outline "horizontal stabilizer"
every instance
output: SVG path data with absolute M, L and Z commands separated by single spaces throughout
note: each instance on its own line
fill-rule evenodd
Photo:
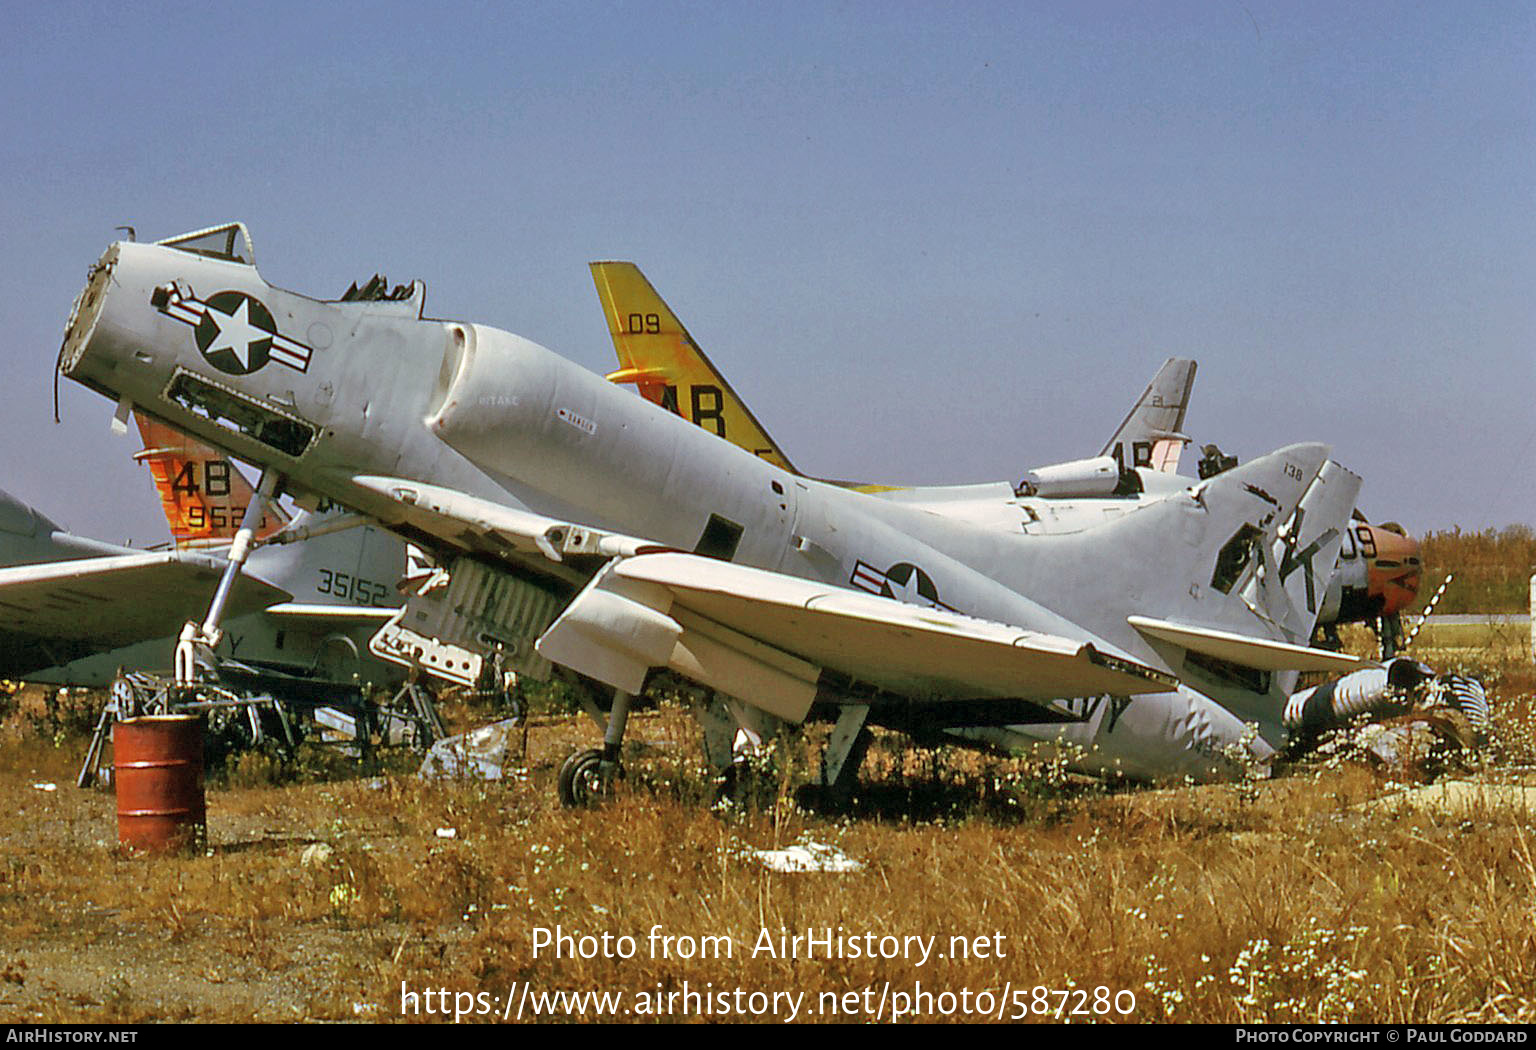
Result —
M 1339 653 L 1217 630 L 1133 615 L 1127 621 L 1141 634 L 1211 657 L 1258 670 L 1277 671 L 1351 671 L 1373 661 Z

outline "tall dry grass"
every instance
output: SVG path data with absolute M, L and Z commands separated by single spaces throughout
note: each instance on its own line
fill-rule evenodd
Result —
M 1489 528 L 1475 533 L 1459 529 L 1427 533 L 1421 540 L 1426 577 L 1415 612 L 1424 605 L 1447 574 L 1454 573 L 1455 577 L 1435 611 L 1447 614 L 1486 613 L 1520 613 L 1529 611 L 1529 581 L 1536 568 L 1536 531 L 1526 524 L 1515 524 L 1501 529 Z
M 669 703 L 635 718 L 625 779 L 609 804 L 589 812 L 564 812 L 553 802 L 552 773 L 568 751 L 594 742 L 590 723 L 546 713 L 531 728 L 527 770 L 502 783 L 429 782 L 398 774 L 211 787 L 208 856 L 129 858 L 114 849 L 112 797 L 69 787 L 82 740 L 45 740 L 14 715 L 0 741 L 0 1011 L 10 1020 L 401 1019 L 401 988 L 479 995 L 498 1012 L 508 991 L 620 991 L 631 1009 L 639 996 L 705 989 L 803 993 L 802 1009 L 837 1003 L 814 1020 L 869 1020 L 883 993 L 1023 992 L 1004 1007 L 1051 1020 L 1059 1006 L 1087 1008 L 1076 1020 L 1269 1021 L 1536 1021 L 1536 812 L 1490 798 L 1465 811 L 1413 805 L 1387 774 L 1339 757 L 1302 763 L 1267 781 L 1201 787 L 1115 788 L 1062 775 L 1051 767 L 950 749 L 926 750 L 881 733 L 867 763 L 870 782 L 847 817 L 821 815 L 798 805 L 795 788 L 816 766 L 816 731 L 784 747 L 756 781 L 747 806 L 711 807 L 715 783 L 698 761 L 692 722 Z M 1536 784 L 1536 736 L 1530 659 L 1513 647 L 1419 652 L 1486 676 L 1495 694 L 1495 742 L 1487 758 L 1456 775 L 1502 786 Z M 987 941 L 989 957 L 932 959 L 775 958 L 750 952 L 761 934 L 842 928 L 844 934 Z M 768 872 L 751 851 L 812 840 L 835 847 L 864 866 L 849 874 Z M 555 958 L 532 950 L 534 931 L 558 927 L 571 934 L 636 938 L 636 957 Z M 677 937 L 728 937 L 729 960 L 651 953 L 651 929 Z M 1134 1010 L 1093 1013 L 1099 988 L 1135 994 Z M 934 999 L 926 1019 L 978 1020 L 961 1010 Z M 566 1002 L 552 1019 L 599 1016 Z M 852 1011 L 841 996 L 870 992 Z

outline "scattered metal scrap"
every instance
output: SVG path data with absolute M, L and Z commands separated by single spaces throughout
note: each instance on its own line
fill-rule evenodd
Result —
M 190 682 L 143 672 L 121 673 L 109 691 L 77 779 L 77 786 L 88 787 L 111 773 L 103 754 L 115 722 L 146 715 L 195 714 L 206 718 L 211 757 L 228 751 L 271 744 L 291 757 L 302 739 L 342 746 L 364 757 L 377 739 L 380 744 L 425 747 L 445 734 L 431 696 L 410 677 L 388 702 L 380 705 L 368 699 L 357 685 L 277 675 L 269 670 L 250 672 L 234 661 L 219 662 L 215 675 Z
M 1488 742 L 1491 726 L 1491 708 L 1484 685 L 1477 678 L 1455 674 L 1436 674 L 1428 667 L 1406 658 L 1398 658 L 1379 668 L 1369 668 L 1294 695 L 1285 712 L 1286 723 L 1296 734 L 1291 754 L 1354 755 L 1399 775 L 1428 780 L 1457 765 Z
M 821 872 L 842 873 L 862 870 L 863 864 L 840 851 L 836 847 L 810 840 L 786 848 L 775 850 L 753 850 L 749 852 L 770 870 L 787 873 Z
M 466 733 L 438 740 L 429 750 L 419 771 L 420 777 L 432 779 L 467 778 L 471 779 L 500 780 L 507 777 L 513 759 L 520 759 L 526 755 L 527 735 L 526 722 L 521 718 L 508 718 Z

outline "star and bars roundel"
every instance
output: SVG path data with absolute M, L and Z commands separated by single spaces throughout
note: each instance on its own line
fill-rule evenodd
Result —
M 184 284 L 178 283 L 157 290 L 151 301 L 165 314 L 192 327 L 198 349 L 209 364 L 229 375 L 247 375 L 262 369 L 269 361 L 306 373 L 313 352 L 312 348 L 281 334 L 269 309 L 259 300 L 245 292 L 230 290 L 217 292 L 200 301 Z
M 259 301 L 241 292 L 223 291 L 208 297 L 203 315 L 194 332 L 199 349 L 207 360 L 226 373 L 241 375 L 257 371 L 269 361 L 276 330 L 276 324 L 267 308 Z

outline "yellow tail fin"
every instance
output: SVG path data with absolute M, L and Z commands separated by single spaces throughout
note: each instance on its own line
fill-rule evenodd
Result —
M 786 456 L 714 366 L 638 268 L 631 262 L 602 261 L 589 264 L 621 367 L 606 377 L 617 383 L 636 382 L 641 395 L 779 467 L 798 474 Z
M 177 548 L 216 546 L 230 541 L 239 527 L 255 490 L 233 464 L 211 448 L 171 428 L 134 413 L 145 448 L 134 458 L 148 464 Z M 256 539 L 264 539 L 289 524 L 288 514 L 270 501 L 256 532 Z

